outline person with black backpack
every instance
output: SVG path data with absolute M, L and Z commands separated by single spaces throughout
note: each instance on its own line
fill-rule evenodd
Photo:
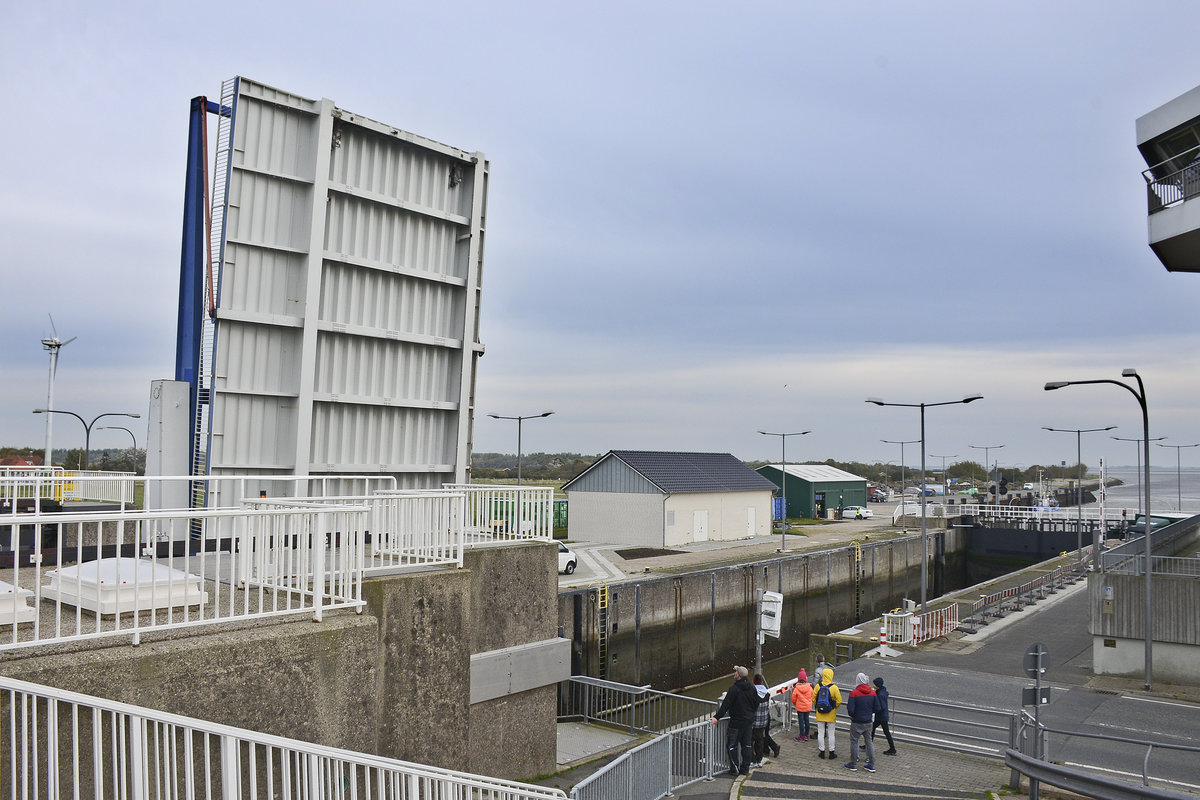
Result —
M 840 691 L 834 682 L 834 669 L 827 667 L 821 671 L 818 686 L 814 695 L 813 706 L 816 715 L 817 739 L 820 758 L 836 759 L 835 742 L 835 734 L 837 711 L 842 702 Z

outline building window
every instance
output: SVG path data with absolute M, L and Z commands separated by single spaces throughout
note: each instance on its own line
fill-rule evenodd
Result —
M 666 513 L 666 526 L 674 526 L 675 522 L 675 510 L 668 510 Z

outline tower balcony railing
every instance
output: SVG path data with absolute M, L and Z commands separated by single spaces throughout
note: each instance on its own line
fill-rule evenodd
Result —
M 1200 145 L 1173 158 L 1144 170 L 1142 174 L 1147 184 L 1148 213 L 1153 214 L 1166 208 L 1177 205 L 1200 194 Z

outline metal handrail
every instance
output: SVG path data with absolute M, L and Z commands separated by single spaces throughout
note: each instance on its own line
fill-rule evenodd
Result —
M 305 742 L 35 684 L 0 676 L 0 725 L 7 735 L 0 738 L 0 764 L 13 797 L 36 800 L 77 797 L 205 797 L 204 787 L 221 786 L 223 797 L 371 798 L 375 800 L 459 800 L 465 797 L 485 797 L 494 800 L 566 800 L 562 790 L 461 772 Z

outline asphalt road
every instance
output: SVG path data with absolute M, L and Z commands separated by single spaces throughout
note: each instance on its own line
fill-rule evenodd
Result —
M 1036 642 L 1044 645 L 1049 655 L 1049 667 L 1042 684 L 1051 688 L 1050 702 L 1038 708 L 1041 725 L 1078 734 L 1097 734 L 1143 742 L 1196 746 L 1200 731 L 1200 704 L 1176 696 L 1200 697 L 1197 687 L 1158 686 L 1150 696 L 1140 688 L 1142 681 L 1126 681 L 1123 689 L 1113 689 L 1114 682 L 1092 678 L 1086 582 L 1081 581 L 1059 595 L 1004 619 L 1005 624 L 979 634 L 886 659 L 860 659 L 837 667 L 838 685 L 851 685 L 858 671 L 883 678 L 893 697 L 928 701 L 945 705 L 897 702 L 896 725 L 917 725 L 931 738 L 966 736 L 967 729 L 955 720 L 981 717 L 962 709 L 982 708 L 1009 713 L 1021 707 L 1022 688 L 1034 685 L 1023 669 L 1025 651 Z M 1140 781 L 1147 748 L 1144 744 L 1091 739 L 1080 735 L 1051 734 L 1046 752 L 1051 761 L 1083 768 L 1126 781 Z M 1149 756 L 1150 775 L 1178 783 L 1177 788 L 1200 793 L 1200 752 L 1184 752 L 1155 747 Z

